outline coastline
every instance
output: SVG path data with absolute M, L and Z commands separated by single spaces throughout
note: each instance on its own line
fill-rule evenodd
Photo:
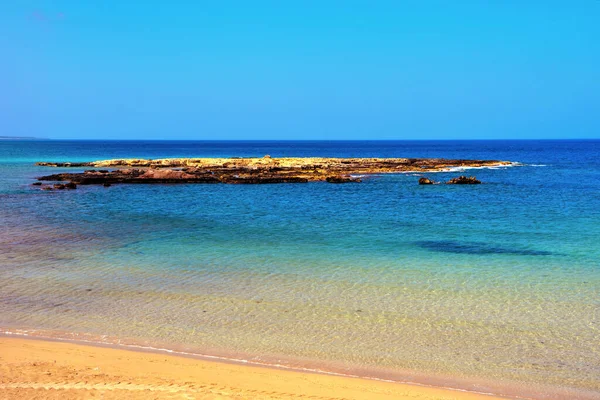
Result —
M 272 375 L 270 379 L 287 382 L 280 374 L 291 374 L 291 387 L 304 387 L 307 377 L 321 376 L 316 390 L 321 387 L 330 387 L 332 391 L 340 387 L 360 387 L 357 393 L 377 394 L 377 397 L 362 396 L 339 397 L 330 393 L 315 395 L 287 391 L 279 393 L 276 397 L 253 396 L 250 392 L 245 395 L 236 394 L 233 398 L 305 398 L 350 399 L 385 398 L 381 393 L 394 393 L 391 398 L 404 399 L 443 400 L 447 399 L 462 400 L 510 399 L 525 400 L 543 399 L 548 400 L 560 400 L 566 398 L 589 400 L 597 399 L 595 392 L 539 384 L 527 385 L 509 381 L 436 375 L 415 371 L 398 371 L 354 368 L 350 369 L 335 364 L 295 363 L 290 360 L 263 359 L 244 354 L 217 354 L 198 352 L 183 348 L 104 337 L 97 341 L 92 335 L 38 330 L 5 329 L 0 328 L 0 372 L 5 371 L 7 362 L 13 366 L 31 362 L 37 363 L 39 354 L 60 361 L 74 372 L 82 365 L 69 365 L 73 354 L 93 351 L 93 360 L 102 359 L 109 365 L 124 359 L 133 359 L 124 370 L 135 371 L 140 367 L 138 363 L 153 363 L 161 361 L 165 370 L 174 371 L 173 365 L 179 365 L 181 360 L 200 363 L 194 368 L 204 371 L 215 369 L 219 371 L 227 366 L 233 370 L 233 378 L 223 380 L 230 384 L 238 379 L 242 382 L 253 380 L 256 372 L 259 376 Z M 22 382 L 23 376 L 15 376 L 8 386 L 0 378 L 0 395 L 12 387 L 20 389 L 26 386 L 41 387 L 37 380 L 43 374 L 57 375 L 51 371 L 42 372 L 29 368 L 23 377 L 33 376 L 32 381 Z M 177 385 L 178 375 L 173 375 L 169 385 Z M 138 376 L 123 375 L 119 380 L 133 379 Z M 38 350 L 30 354 L 26 350 L 32 346 Z M 60 391 L 60 384 L 52 383 L 51 387 Z M 22 398 L 23 394 L 13 397 L 0 397 L 0 399 Z M 8 353 L 13 354 L 14 361 L 7 360 Z M 99 382 L 108 387 L 112 387 L 110 383 Z M 143 359 L 144 354 L 150 357 L 150 361 Z M 257 386 L 253 391 L 265 391 Z M 142 390 L 134 384 L 135 390 Z M 221 395 L 216 398 L 230 398 Z M 182 377 L 187 371 L 181 370 Z M 35 343 L 28 348 L 27 343 Z M 72 398 L 82 398 L 80 394 Z M 199 398 L 212 398 L 203 395 Z M 150 385 L 144 382 L 143 387 Z
M 155 398 L 203 398 L 319 399 L 377 399 L 470 400 L 490 400 L 504 398 L 490 395 L 410 384 L 280 369 L 261 366 L 213 361 L 154 352 L 112 348 L 102 346 L 33 338 L 0 336 L 0 397 L 4 399 L 30 398 L 42 394 L 47 398 L 85 398 L 100 394 L 104 398 L 146 398 L 151 395 Z

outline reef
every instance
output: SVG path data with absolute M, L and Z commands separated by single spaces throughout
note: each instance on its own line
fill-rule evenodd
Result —
M 109 185 L 123 183 L 217 183 L 242 184 L 299 183 L 318 181 L 334 183 L 355 183 L 361 181 L 360 177 L 380 174 L 413 172 L 420 173 L 447 171 L 459 167 L 492 167 L 512 164 L 508 161 L 480 160 L 408 158 L 273 158 L 268 155 L 261 158 L 196 158 L 150 159 L 121 159 L 76 163 L 64 162 L 39 162 L 35 165 L 53 167 L 96 168 L 73 173 L 67 172 L 38 177 L 38 181 L 69 181 L 76 185 Z

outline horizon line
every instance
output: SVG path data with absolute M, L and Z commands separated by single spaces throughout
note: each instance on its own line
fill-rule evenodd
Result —
M 125 139 L 73 138 L 53 138 L 31 137 L 20 137 L 0 136 L 0 141 L 4 140 L 9 141 L 88 141 L 117 142 L 141 142 L 145 141 L 150 142 L 404 142 L 431 142 L 436 141 L 440 142 L 463 141 L 482 141 L 480 142 L 517 141 L 521 142 L 530 141 L 599 141 L 600 137 L 594 138 L 513 138 L 502 139 L 498 138 L 488 139 L 390 139 Z

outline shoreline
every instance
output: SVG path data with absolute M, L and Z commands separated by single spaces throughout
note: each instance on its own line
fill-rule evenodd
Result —
M 244 370 L 246 368 L 272 371 L 276 376 L 278 372 L 330 378 L 338 378 L 342 380 L 355 380 L 373 383 L 376 387 L 378 383 L 392 385 L 407 386 L 412 390 L 436 390 L 455 397 L 435 397 L 431 399 L 453 399 L 458 400 L 475 399 L 557 400 L 567 398 L 575 398 L 585 400 L 597 399 L 597 393 L 580 389 L 560 387 L 534 383 L 528 384 L 477 378 L 470 379 L 458 377 L 433 375 L 414 371 L 390 371 L 365 368 L 346 369 L 334 366 L 320 367 L 289 363 L 281 360 L 264 361 L 238 355 L 224 355 L 206 354 L 189 350 L 182 350 L 160 345 L 138 344 L 134 342 L 108 341 L 92 340 L 85 334 L 70 333 L 71 337 L 52 335 L 51 330 L 42 334 L 36 329 L 26 330 L 2 328 L 0 332 L 0 368 L 6 341 L 19 340 L 70 346 L 78 346 L 151 355 L 191 360 L 209 364 L 226 365 Z M 416 398 L 430 399 L 419 394 Z
M 0 395 L 5 399 L 21 398 L 51 391 L 58 398 L 65 399 L 86 397 L 97 393 L 131 397 L 140 394 L 142 399 L 150 393 L 158 398 L 171 398 L 185 394 L 205 398 L 257 398 L 367 399 L 372 398 L 440 400 L 488 400 L 509 398 L 480 393 L 408 383 L 402 383 L 314 371 L 301 371 L 260 365 L 211 360 L 144 349 L 118 348 L 114 346 L 88 343 L 83 344 L 57 339 L 44 339 L 32 337 L 18 337 L 2 334 L 0 340 Z

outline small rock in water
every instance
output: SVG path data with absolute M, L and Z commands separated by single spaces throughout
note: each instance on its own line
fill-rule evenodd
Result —
M 65 183 L 65 188 L 70 189 L 76 189 L 77 187 L 77 186 L 74 182 L 70 182 L 66 184 Z
M 35 182 L 31 184 L 34 186 L 41 186 L 42 184 L 42 182 Z
M 65 184 L 55 184 L 53 185 L 54 189 L 63 190 L 66 188 Z
M 103 186 L 105 187 L 109 187 L 112 185 L 110 184 L 112 183 L 107 182 L 103 183 Z
M 428 185 L 437 184 L 438 182 L 433 181 L 426 177 L 421 177 L 418 182 L 420 186 L 421 185 Z
M 447 184 L 481 184 L 481 181 L 477 180 L 475 176 L 468 177 L 464 176 L 460 176 L 457 178 L 453 178 L 448 181 Z

